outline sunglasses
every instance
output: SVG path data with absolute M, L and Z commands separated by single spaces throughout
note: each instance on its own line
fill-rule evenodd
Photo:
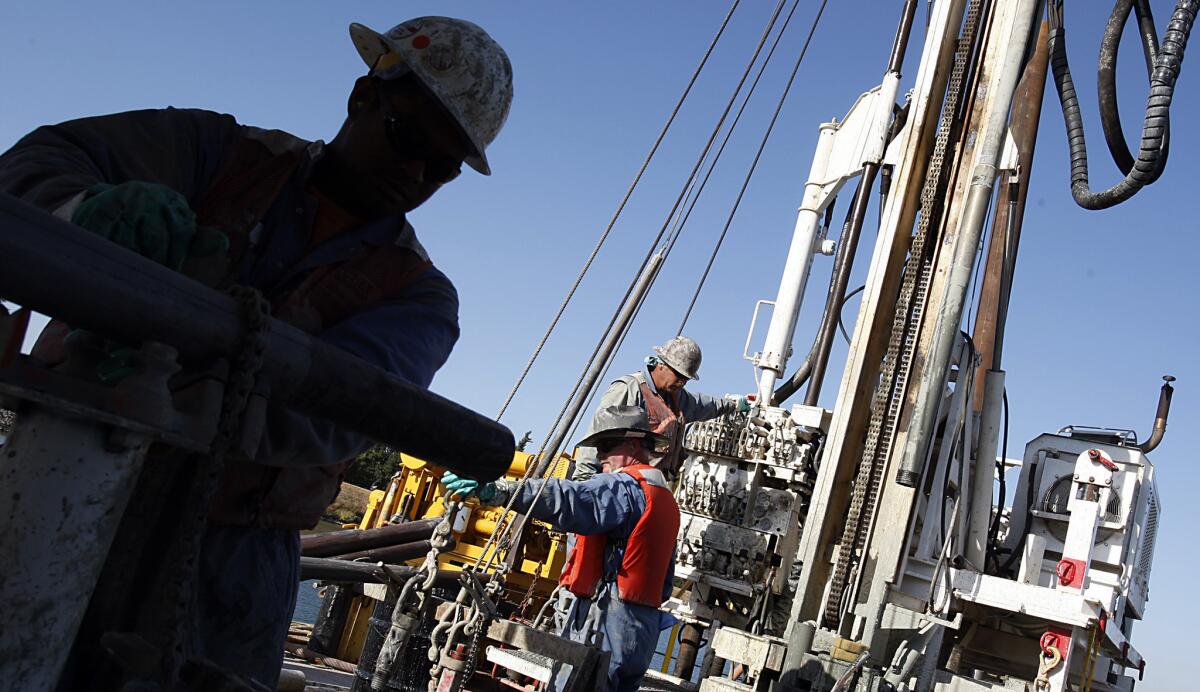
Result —
M 384 121 L 386 135 L 396 154 L 407 160 L 420 161 L 424 167 L 424 181 L 440 185 L 448 183 L 460 176 L 462 161 L 434 150 L 419 124 L 412 119 L 408 119 L 394 113 L 385 104 L 384 109 L 385 116 Z

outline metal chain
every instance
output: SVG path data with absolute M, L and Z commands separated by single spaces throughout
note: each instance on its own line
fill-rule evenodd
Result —
M 176 542 L 171 551 L 176 558 L 168 562 L 171 573 L 167 580 L 166 593 L 170 617 L 163 620 L 170 628 L 163 635 L 163 677 L 173 685 L 176 675 L 186 660 L 185 645 L 189 628 L 189 609 L 208 511 L 229 453 L 242 427 L 242 417 L 254 388 L 257 374 L 263 364 L 266 347 L 266 332 L 270 322 L 270 305 L 258 290 L 243 286 L 234 286 L 227 292 L 240 303 L 246 324 L 239 350 L 226 381 L 216 433 L 208 454 L 192 455 L 189 460 L 197 464 L 197 477 L 182 512 Z
M 535 567 L 530 579 L 529 586 L 518 606 L 518 616 L 526 620 L 526 612 L 532 603 L 534 591 L 545 565 L 549 558 L 549 552 L 538 563 Z
M 941 118 L 922 191 L 920 216 L 905 267 L 888 344 L 871 408 L 871 418 L 857 472 L 829 594 L 823 614 L 823 626 L 832 629 L 837 628 L 850 575 L 863 549 L 906 391 L 907 379 L 911 369 L 921 320 L 930 284 L 932 264 L 926 254 L 930 225 L 940 214 L 945 156 L 958 111 L 958 104 L 975 40 L 982 0 L 972 0 L 968 8 L 961 35 L 957 45 Z
M 431 604 L 430 596 L 437 576 L 438 556 L 454 542 L 452 534 L 453 521 L 460 507 L 460 502 L 452 501 L 447 503 L 442 519 L 435 527 L 430 539 L 431 548 L 415 573 L 406 580 L 397 597 L 389 629 L 377 658 L 371 685 L 371 690 L 383 690 L 403 660 L 402 652 L 414 630 L 425 618 Z

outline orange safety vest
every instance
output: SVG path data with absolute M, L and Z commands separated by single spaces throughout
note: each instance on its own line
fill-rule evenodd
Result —
M 680 525 L 680 511 L 662 473 L 649 465 L 637 464 L 620 469 L 618 473 L 626 473 L 637 480 L 646 498 L 645 510 L 630 534 L 624 541 L 624 554 L 616 578 L 619 597 L 625 601 L 657 608 L 664 602 L 663 593 Z M 593 597 L 604 575 L 605 550 L 609 542 L 609 534 L 576 535 L 576 543 L 560 579 L 560 583 L 576 596 Z
M 668 448 L 659 467 L 672 473 L 677 472 L 681 464 L 683 455 L 682 449 L 686 421 L 679 406 L 678 394 L 670 397 L 653 390 L 647 382 L 639 380 L 639 385 L 651 430 L 667 438 Z

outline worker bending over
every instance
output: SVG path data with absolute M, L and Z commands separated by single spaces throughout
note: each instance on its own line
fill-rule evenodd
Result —
M 447 472 L 442 480 L 449 495 L 477 495 L 485 504 L 504 506 L 512 497 L 513 509 L 554 525 L 558 529 L 578 534 L 559 583 L 576 595 L 562 635 L 583 643 L 599 644 L 610 656 L 606 689 L 611 692 L 636 690 L 650 664 L 662 627 L 661 605 L 668 599 L 672 587 L 674 551 L 681 513 L 661 471 L 656 468 L 655 446 L 665 440 L 651 430 L 644 410 L 634 406 L 619 406 L 600 409 L 593 422 L 594 432 L 583 441 L 596 449 L 604 472 L 584 481 L 550 479 L 526 481 L 524 485 L 506 479 L 485 484 Z
M 463 162 L 485 175 L 491 172 L 484 152 L 506 121 L 512 97 L 512 68 L 505 53 L 484 30 L 470 22 L 443 17 L 423 17 L 401 23 L 383 35 L 354 23 L 349 35 L 370 73 L 355 80 L 341 129 L 328 144 L 240 124 L 232 116 L 201 110 L 145 110 L 83 119 L 37 129 L 0 157 L 0 189 L 59 215 L 132 250 L 216 287 L 243 285 L 258 288 L 272 304 L 274 315 L 423 389 L 447 359 L 458 337 L 457 294 L 450 280 L 433 266 L 405 216 L 458 176 Z M 300 574 L 298 529 L 311 528 L 337 494 L 348 462 L 371 445 L 361 436 L 277 406 L 269 410 L 261 444 L 253 458 L 227 463 L 203 538 L 191 610 L 192 653 L 274 689 Z M 66 325 L 52 324 L 36 345 L 35 356 L 51 363 L 62 360 Z M 117 379 L 121 366 L 97 373 L 102 381 Z
M 683 461 L 682 445 L 686 423 L 712 419 L 735 410 L 746 411 L 750 410 L 750 400 L 744 396 L 736 401 L 714 397 L 706 394 L 688 392 L 684 388 L 689 380 L 698 380 L 702 352 L 695 341 L 685 336 L 676 336 L 662 346 L 654 348 L 654 355 L 646 357 L 644 370 L 623 376 L 611 383 L 602 396 L 599 405 L 600 410 L 615 406 L 635 406 L 645 411 L 652 431 L 665 437 L 665 448 L 659 468 L 673 478 Z M 600 470 L 596 449 L 585 440 L 579 442 L 573 479 L 585 481 Z M 590 436 L 597 431 L 597 419 L 593 418 L 586 433 Z

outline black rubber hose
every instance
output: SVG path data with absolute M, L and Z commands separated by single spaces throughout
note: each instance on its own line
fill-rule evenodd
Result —
M 791 377 L 775 390 L 772 396 L 771 406 L 779 406 L 784 401 L 789 398 L 802 386 L 807 382 L 813 371 L 813 367 L 822 343 L 822 334 L 818 332 L 804 360 Z M 829 292 L 825 308 L 827 313 L 830 308 L 830 301 L 837 281 L 843 254 L 839 252 L 835 260 L 835 265 L 830 279 Z M 823 228 L 829 229 L 836 198 L 826 207 L 823 224 Z M 847 211 L 847 220 L 843 225 L 843 236 L 849 223 L 849 214 L 851 210 Z
M 1052 68 L 1066 126 L 1070 151 L 1072 196 L 1081 207 L 1094 210 L 1109 208 L 1129 199 L 1152 180 L 1161 154 L 1174 90 L 1189 35 L 1193 26 L 1200 0 L 1178 0 L 1155 60 L 1139 151 L 1132 170 L 1122 181 L 1107 190 L 1092 192 L 1089 187 L 1086 145 L 1078 99 L 1070 72 L 1066 54 L 1065 33 L 1062 27 L 1062 0 L 1054 0 L 1050 6 L 1051 30 L 1049 36 Z
M 1121 38 L 1131 10 L 1135 12 L 1148 77 L 1152 76 L 1159 45 L 1151 9 L 1147 0 L 1118 0 L 1108 21 L 1101 44 L 1097 73 L 1097 84 L 1099 111 L 1107 145 L 1114 161 L 1123 174 L 1129 174 L 1135 164 L 1125 139 L 1118 106 L 1116 82 L 1116 66 Z M 1169 121 L 1164 134 L 1161 154 L 1153 175 L 1147 184 L 1153 183 L 1165 168 L 1169 155 Z

